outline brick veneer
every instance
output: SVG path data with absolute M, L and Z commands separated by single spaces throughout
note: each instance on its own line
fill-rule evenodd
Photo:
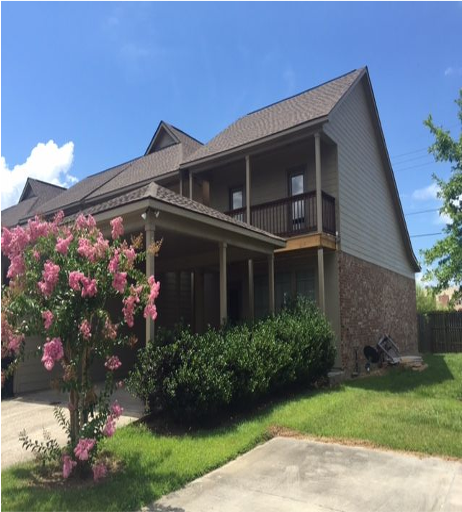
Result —
M 339 271 L 340 317 L 341 338 L 340 349 L 343 367 L 352 372 L 355 366 L 355 358 L 354 347 L 357 346 L 361 373 L 364 369 L 365 359 L 363 355 L 363 346 L 368 345 L 375 346 L 381 335 L 386 333 L 391 336 L 399 348 L 402 354 L 418 354 L 415 280 L 340 251 L 338 253 Z

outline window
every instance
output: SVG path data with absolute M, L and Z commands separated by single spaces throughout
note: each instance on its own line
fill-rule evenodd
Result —
M 311 270 L 302 270 L 296 272 L 296 291 L 297 295 L 300 295 L 314 301 L 315 299 L 315 274 L 314 270 L 310 269 Z
M 230 190 L 230 210 L 233 211 L 242 209 L 244 206 L 244 194 L 243 187 L 237 187 Z M 245 222 L 245 212 L 241 212 L 232 216 L 236 219 L 240 221 Z
M 305 225 L 305 199 L 301 199 L 297 200 L 293 200 L 291 204 L 290 213 L 290 219 L 291 227 L 289 225 L 290 231 L 299 231 L 304 229 Z M 304 193 L 304 173 L 303 168 L 289 173 L 289 197 L 297 196 Z
M 234 210 L 243 208 L 244 195 L 243 192 L 243 187 L 237 187 L 239 188 L 234 188 L 230 190 L 230 210 Z

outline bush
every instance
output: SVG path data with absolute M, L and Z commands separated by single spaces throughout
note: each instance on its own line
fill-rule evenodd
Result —
M 334 362 L 333 333 L 327 321 L 314 304 L 301 298 L 277 315 L 258 321 L 251 326 L 241 325 L 215 330 L 210 328 L 202 335 L 192 334 L 189 329 L 178 327 L 171 332 L 160 328 L 156 335 L 156 342 L 139 351 L 137 362 L 128 379 L 127 386 L 131 391 L 149 404 L 151 409 L 160 407 L 178 419 L 202 419 L 209 418 L 231 405 L 249 404 L 273 392 L 295 384 L 311 384 L 327 374 Z

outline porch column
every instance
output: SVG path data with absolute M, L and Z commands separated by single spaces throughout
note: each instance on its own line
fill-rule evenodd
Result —
M 227 321 L 227 243 L 223 242 L 219 242 L 219 274 L 220 296 L 220 323 L 224 325 Z
M 252 321 L 254 320 L 254 269 L 253 260 L 249 258 L 248 263 L 248 299 L 249 303 L 248 310 L 248 319 Z
M 194 325 L 196 332 L 201 333 L 204 331 L 204 274 L 202 270 L 194 270 L 194 314 L 195 318 Z
M 251 225 L 251 213 L 250 208 L 251 200 L 251 186 L 250 163 L 250 159 L 249 155 L 246 155 L 245 159 L 246 165 L 246 190 L 245 188 L 246 194 L 246 222 Z
M 275 312 L 275 290 L 274 267 L 274 253 L 271 253 L 268 257 L 268 280 L 269 302 L 269 313 L 273 315 Z
M 322 233 L 323 229 L 322 210 L 322 188 L 321 165 L 321 149 L 320 134 L 316 133 L 314 136 L 315 144 L 315 163 L 316 185 L 316 200 L 317 222 L 317 232 Z
M 323 248 L 321 247 L 317 249 L 318 263 L 318 302 L 319 308 L 322 313 L 325 313 L 326 310 L 325 305 L 325 291 L 324 268 L 324 259 Z
M 191 170 L 189 170 L 189 199 L 193 200 L 193 176 Z
M 145 230 L 146 252 L 150 246 L 155 243 L 155 231 L 154 214 L 151 210 L 146 212 L 145 226 Z M 148 277 L 155 274 L 155 255 L 147 252 L 146 257 L 146 277 Z M 146 344 L 154 340 L 154 322 L 149 316 L 146 320 Z

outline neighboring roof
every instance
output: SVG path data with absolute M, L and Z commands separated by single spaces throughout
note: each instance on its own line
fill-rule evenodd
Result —
M 250 113 L 234 122 L 210 141 L 184 160 L 183 165 L 196 162 L 201 160 L 264 138 L 308 122 L 328 116 L 331 111 L 364 71 L 364 69 L 359 69 L 291 97 Z
M 253 232 L 261 234 L 278 241 L 285 242 L 284 239 L 275 235 L 240 221 L 186 197 L 178 194 L 153 182 L 119 196 L 113 198 L 109 200 L 90 207 L 80 212 L 86 215 L 94 215 L 145 199 L 153 199 L 177 207 L 237 226 Z
M 25 185 L 17 205 L 12 206 L 1 211 L 1 225 L 9 227 L 17 225 L 21 220 L 25 218 L 41 212 L 44 204 L 53 198 L 63 194 L 66 190 L 66 188 L 32 178 L 28 178 Z

